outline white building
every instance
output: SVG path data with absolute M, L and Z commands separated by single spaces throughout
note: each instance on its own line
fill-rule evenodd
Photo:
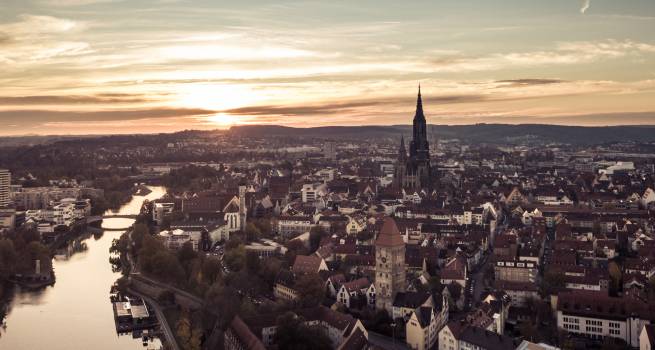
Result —
M 192 245 L 194 251 L 198 251 L 200 241 L 203 234 L 199 231 L 195 231 L 179 229 L 161 231 L 159 235 L 164 238 L 164 243 L 167 248 L 172 249 L 178 249 L 182 247 L 185 243 L 190 242 Z
M 618 338 L 623 340 L 632 347 L 639 347 L 641 329 L 655 320 L 655 314 L 651 305 L 631 298 L 619 298 L 609 297 L 606 292 L 576 290 L 572 291 L 559 293 L 557 303 L 557 324 L 559 329 L 576 335 L 593 339 L 602 339 L 606 337 Z
M 411 349 L 418 350 L 425 350 L 432 349 L 438 338 L 439 332 L 448 322 L 449 309 L 447 300 L 444 297 L 441 308 L 436 309 L 432 307 L 421 307 L 412 313 L 405 325 L 406 333 L 406 343 Z
M 283 236 L 293 236 L 301 234 L 310 231 L 314 224 L 311 216 L 281 216 L 278 221 L 278 233 Z
M 11 176 L 10 172 L 5 169 L 0 169 L 0 207 L 4 207 L 8 206 L 11 202 L 10 190 Z
M 172 213 L 174 209 L 174 203 L 155 203 L 153 207 L 153 211 L 152 213 L 154 223 L 155 221 L 158 225 L 162 225 L 165 216 Z

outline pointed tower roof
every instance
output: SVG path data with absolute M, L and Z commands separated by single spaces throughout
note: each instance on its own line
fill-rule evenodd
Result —
M 375 243 L 376 246 L 389 247 L 393 247 L 402 246 L 405 244 L 397 225 L 394 219 L 390 217 L 384 219 L 382 227 L 378 236 Z
M 415 119 L 425 119 L 425 117 L 423 111 L 422 101 L 420 84 L 419 83 L 418 90 L 417 104 L 416 108 Z
M 399 159 L 403 160 L 406 159 L 407 155 L 406 148 L 405 149 L 404 135 L 401 135 L 401 140 L 399 148 L 399 153 L 398 155 Z

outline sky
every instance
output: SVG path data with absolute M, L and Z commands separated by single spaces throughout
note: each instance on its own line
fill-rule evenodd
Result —
M 166 132 L 187 129 L 213 129 L 245 124 L 274 124 L 300 127 L 334 125 L 391 125 L 412 123 L 418 83 L 421 87 L 427 121 L 432 124 L 525 123 L 580 125 L 655 124 L 655 0 L 383 0 L 278 1 L 247 0 L 0 0 L 0 135 L 51 134 L 96 134 Z

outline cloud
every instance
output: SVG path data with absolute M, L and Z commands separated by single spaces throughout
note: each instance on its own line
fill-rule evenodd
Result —
M 7 34 L 6 33 L 0 32 L 0 45 L 6 44 L 11 42 L 12 38 Z
M 83 26 L 76 21 L 50 16 L 23 14 L 18 16 L 18 21 L 7 24 L 0 25 L 0 31 L 4 32 L 12 36 L 25 37 L 34 37 L 35 35 L 46 34 L 55 34 L 69 32 L 79 29 Z
M 554 79 L 527 78 L 529 79 L 521 79 L 499 80 L 495 82 L 506 86 L 513 87 L 520 87 L 540 85 L 544 85 L 557 84 L 562 83 L 566 80 Z
M 414 102 L 414 97 L 406 98 L 384 98 L 373 100 L 355 100 L 347 102 L 327 102 L 319 104 L 301 105 L 293 105 L 289 104 L 279 105 L 272 105 L 252 106 L 223 110 L 219 112 L 233 115 L 256 116 L 297 116 L 328 115 L 340 113 L 351 113 L 359 110 L 373 107 L 378 108 L 393 106 L 412 106 Z M 447 95 L 445 96 L 423 97 L 424 103 L 446 104 L 482 101 L 486 98 L 481 95 Z
M 18 16 L 18 20 L 14 22 L 0 25 L 0 46 L 4 46 L 0 53 L 0 61 L 13 64 L 6 69 L 12 69 L 20 65 L 46 61 L 52 58 L 78 56 L 95 52 L 88 43 L 70 39 L 69 35 L 77 32 L 85 26 L 77 21 L 49 16 L 23 14 Z
M 433 72 L 454 72 L 487 71 L 518 67 L 529 67 L 545 65 L 564 65 L 583 64 L 603 60 L 620 58 L 628 56 L 636 56 L 655 53 L 655 45 L 648 43 L 629 40 L 611 40 L 591 41 L 559 42 L 554 49 L 550 50 L 519 52 L 495 53 L 477 56 L 454 55 L 443 56 L 429 59 L 425 62 Z
M 8 106 L 13 105 L 21 106 L 32 105 L 58 105 L 81 104 L 97 104 L 120 103 L 140 103 L 154 101 L 151 99 L 147 98 L 143 95 L 117 94 L 100 94 L 96 95 L 71 95 L 67 96 L 55 95 L 12 96 L 0 96 L 0 105 L 4 105 Z
M 590 7 L 590 4 L 591 0 L 582 0 L 582 6 L 580 10 L 580 11 L 583 15 Z
M 46 5 L 66 7 L 89 5 L 93 4 L 106 3 L 118 2 L 122 2 L 125 0 L 46 0 L 42 2 Z
M 546 124 L 580 126 L 606 126 L 629 125 L 643 125 L 651 126 L 655 125 L 655 111 L 647 112 L 609 113 L 579 114 L 571 114 L 552 116 L 526 115 L 511 114 L 505 115 L 497 115 L 489 114 L 488 117 L 493 117 L 493 123 L 506 124 Z M 430 124 L 470 125 L 479 123 L 484 114 L 472 115 L 452 116 L 444 116 L 434 117 L 430 119 Z
M 205 116 L 215 114 L 215 111 L 201 109 L 179 108 L 162 108 L 140 109 L 124 110 L 126 109 L 112 110 L 84 111 L 64 111 L 42 110 L 0 110 L 0 120 L 6 123 L 32 127 L 48 123 L 67 123 L 90 122 L 128 121 L 137 120 L 152 119 L 194 117 Z

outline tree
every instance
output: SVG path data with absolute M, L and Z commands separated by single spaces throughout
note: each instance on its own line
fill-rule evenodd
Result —
M 5 280 L 14 274 L 17 257 L 17 253 L 15 249 L 14 245 L 12 241 L 8 239 L 0 239 L 0 281 Z
M 260 218 L 262 219 L 257 219 L 252 221 L 252 222 L 259 230 L 261 234 L 261 236 L 266 237 L 271 237 L 272 231 L 272 227 L 270 219 L 266 218 Z
M 239 271 L 245 267 L 246 261 L 246 253 L 245 248 L 242 244 L 237 247 L 226 251 L 224 258 L 224 262 L 229 269 L 233 272 Z
M 325 295 L 324 283 L 318 274 L 308 274 L 300 276 L 296 281 L 295 288 L 299 292 L 300 304 L 304 307 L 316 306 L 322 302 Z
M 259 273 L 262 278 L 269 286 L 269 287 L 273 287 L 276 279 L 282 267 L 282 261 L 274 257 L 270 257 L 263 260 Z
M 193 328 L 193 326 L 189 311 L 186 309 L 182 309 L 178 320 L 176 324 L 176 335 L 180 345 L 182 349 L 187 350 L 200 350 L 200 335 L 197 329 Z
M 247 271 L 252 274 L 256 274 L 259 272 L 261 264 L 259 256 L 257 254 L 250 252 L 251 253 L 246 252 L 246 256 L 245 263 Z
M 174 305 L 175 303 L 175 294 L 170 290 L 165 290 L 161 292 L 160 292 L 157 298 L 158 302 L 162 305 Z
M 216 283 L 210 288 L 205 297 L 205 308 L 202 309 L 208 313 L 206 314 L 218 315 L 218 326 L 221 328 L 225 328 L 238 312 L 241 304 L 241 302 L 236 290 L 232 287 L 228 286 L 224 286 L 218 283 Z
M 332 349 L 331 340 L 325 334 L 314 327 L 310 327 L 304 324 L 304 320 L 291 312 L 287 312 L 278 318 L 276 323 L 277 329 L 274 339 L 280 349 L 299 350 L 327 350 Z
M 544 275 L 540 286 L 542 296 L 546 296 L 557 293 L 561 289 L 565 287 L 565 276 L 563 273 L 556 271 L 547 271 Z
M 254 223 L 250 222 L 246 225 L 245 231 L 246 239 L 249 241 L 255 241 L 259 239 L 261 237 L 262 233 L 258 227 L 254 224 Z
M 222 274 L 222 265 L 219 259 L 212 257 L 210 257 L 202 260 L 202 274 L 204 281 L 210 285 L 216 282 L 221 278 Z
M 191 273 L 193 263 L 198 257 L 198 253 L 194 251 L 193 246 L 191 242 L 185 242 L 182 246 L 177 252 L 177 259 L 184 269 L 188 277 Z
M 310 248 L 310 252 L 312 252 L 316 251 L 319 247 L 321 239 L 326 235 L 326 234 L 325 230 L 320 226 L 318 225 L 311 227 L 309 241 Z
M 613 262 L 610 262 L 608 267 L 609 269 L 609 274 L 611 282 L 611 290 L 612 294 L 615 294 L 620 291 L 621 287 L 621 283 L 622 275 L 621 270 L 616 262 L 612 261 Z

